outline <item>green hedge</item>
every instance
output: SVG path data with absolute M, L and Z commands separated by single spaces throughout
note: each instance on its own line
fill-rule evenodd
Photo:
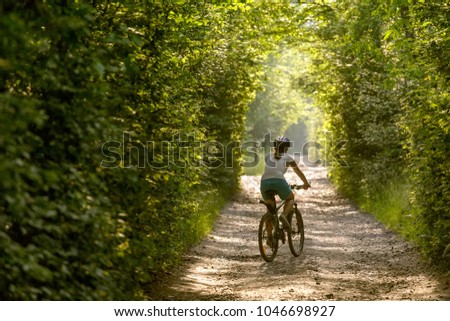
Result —
M 8 1 L 0 3 L 0 148 L 2 156 L 0 163 L 0 299 L 5 300 L 127 300 L 142 297 L 140 287 L 174 265 L 186 249 L 208 232 L 217 213 L 225 201 L 238 187 L 240 154 L 233 150 L 234 166 L 225 166 L 226 151 L 219 148 L 231 142 L 240 142 L 244 132 L 244 114 L 258 84 L 257 73 L 261 54 L 275 44 L 247 41 L 246 25 L 255 23 L 258 14 L 241 5 L 199 4 L 195 1 L 135 4 L 96 1 L 86 5 L 64 1 Z M 211 141 L 213 148 L 200 152 L 195 146 Z
M 315 19 L 319 21 L 317 30 L 311 30 L 321 38 L 320 46 L 313 46 L 313 74 L 305 75 L 301 83 L 306 83 L 315 88 L 316 101 L 326 113 L 326 126 L 331 132 L 335 141 L 347 142 L 341 150 L 330 150 L 330 158 L 338 152 L 348 166 L 335 162 L 330 171 L 332 179 L 343 193 L 354 198 L 362 207 L 376 211 L 386 211 L 386 204 L 393 204 L 392 217 L 387 217 L 386 213 L 379 213 L 385 222 L 395 222 L 395 228 L 416 242 L 430 261 L 448 268 L 450 264 L 450 257 L 443 254 L 450 241 L 450 173 L 449 169 L 450 153 L 449 90 L 450 70 L 448 66 L 450 47 L 448 36 L 450 6 L 446 1 L 423 2 L 385 1 L 342 1 L 315 12 Z M 398 202 L 398 196 L 404 199 Z

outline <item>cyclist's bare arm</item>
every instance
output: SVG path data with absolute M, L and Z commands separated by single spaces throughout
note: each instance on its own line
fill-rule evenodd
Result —
M 300 169 L 295 161 L 291 162 L 287 164 L 292 167 L 294 171 L 299 177 L 303 182 L 304 184 L 304 188 L 307 189 L 311 186 L 310 185 L 307 180 L 305 175 L 304 174 Z

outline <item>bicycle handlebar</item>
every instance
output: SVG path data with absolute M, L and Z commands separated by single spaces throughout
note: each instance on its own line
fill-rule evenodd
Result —
M 295 190 L 294 189 L 300 190 L 298 189 L 305 189 L 305 190 L 307 189 L 305 185 L 304 184 L 300 185 L 296 184 L 292 184 L 290 185 L 291 189 Z M 311 187 L 310 183 L 309 186 L 310 187 Z

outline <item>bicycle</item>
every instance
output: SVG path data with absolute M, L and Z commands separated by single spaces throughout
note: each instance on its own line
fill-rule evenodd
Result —
M 281 207 L 286 203 L 283 200 L 279 205 L 274 208 L 270 205 L 261 200 L 260 203 L 266 205 L 268 211 L 262 217 L 260 221 L 258 233 L 258 243 L 261 256 L 267 262 L 272 262 L 277 254 L 280 239 L 283 245 L 286 241 L 286 233 L 288 236 L 288 240 L 290 251 L 296 258 L 302 253 L 304 241 L 304 227 L 301 213 L 295 201 L 292 211 L 288 214 L 287 219 L 291 227 L 290 231 L 280 226 L 280 222 L 278 212 Z M 273 199 L 275 205 L 275 196 L 278 194 L 274 191 L 268 191 L 269 196 Z M 291 185 L 291 189 L 305 189 L 305 185 Z

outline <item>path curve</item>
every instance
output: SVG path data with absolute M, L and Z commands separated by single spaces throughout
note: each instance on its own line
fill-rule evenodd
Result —
M 302 168 L 313 187 L 307 191 L 296 191 L 296 198 L 303 214 L 305 226 L 305 244 L 303 254 L 298 259 L 291 255 L 287 243 L 280 247 L 275 262 L 267 263 L 260 258 L 257 242 L 257 228 L 264 209 L 259 203 L 259 176 L 242 176 L 242 191 L 238 197 L 224 208 L 219 216 L 212 232 L 197 246 L 191 249 L 185 256 L 183 265 L 152 288 L 147 295 L 150 300 L 191 300 L 243 300 L 268 301 L 291 300 L 450 300 L 450 284 L 449 275 L 443 275 L 433 271 L 421 261 L 416 249 L 388 230 L 371 215 L 361 212 L 347 200 L 338 196 L 329 182 L 325 168 Z M 288 181 L 300 183 L 296 179 L 288 174 Z

